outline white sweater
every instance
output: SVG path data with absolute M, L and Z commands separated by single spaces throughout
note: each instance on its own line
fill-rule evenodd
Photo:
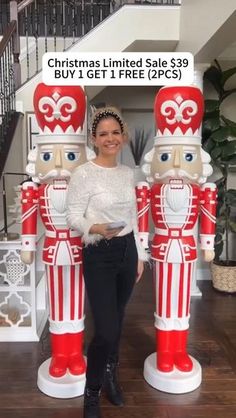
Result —
M 90 161 L 75 169 L 70 180 L 67 198 L 67 222 L 70 227 L 79 231 L 85 244 L 94 243 L 102 239 L 104 236 L 97 234 L 89 234 L 89 230 L 93 224 L 106 223 L 121 221 L 125 221 L 126 225 L 117 236 L 123 236 L 133 231 L 134 233 L 139 259 L 144 261 L 148 259 L 148 255 L 142 245 L 138 236 L 137 217 L 136 202 L 133 170 L 125 165 L 120 165 L 110 168 L 102 167 Z

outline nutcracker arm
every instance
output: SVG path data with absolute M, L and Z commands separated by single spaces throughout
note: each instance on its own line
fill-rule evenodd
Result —
M 22 215 L 22 244 L 21 248 L 22 252 L 27 252 L 36 251 L 37 220 L 38 198 L 38 185 L 31 181 L 26 181 L 28 182 L 23 183 L 21 193 Z
M 149 248 L 148 242 L 149 232 L 149 218 L 150 196 L 150 188 L 148 183 L 146 182 L 139 182 L 136 187 L 136 197 L 137 205 L 138 227 L 138 232 L 139 238 L 144 248 L 147 249 Z
M 201 214 L 200 215 L 200 249 L 205 250 L 213 251 L 214 249 L 215 228 L 216 220 L 216 207 L 217 189 L 215 184 L 211 183 L 207 183 L 203 185 L 201 190 L 200 205 Z

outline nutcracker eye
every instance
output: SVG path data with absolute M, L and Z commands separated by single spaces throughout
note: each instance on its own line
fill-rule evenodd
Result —
M 69 161 L 74 162 L 72 161 L 77 161 L 79 159 L 80 155 L 80 153 L 78 152 L 65 152 L 65 158 Z
M 51 152 L 42 152 L 41 154 L 40 152 L 40 157 L 42 161 L 46 162 L 50 162 L 48 161 L 52 160 L 53 156 L 53 153 Z
M 159 158 L 161 162 L 165 162 L 169 161 L 171 157 L 171 153 L 163 153 L 159 155 Z
M 198 156 L 194 153 L 190 153 L 186 152 L 185 154 L 184 152 L 184 160 L 188 162 L 193 162 L 196 158 Z

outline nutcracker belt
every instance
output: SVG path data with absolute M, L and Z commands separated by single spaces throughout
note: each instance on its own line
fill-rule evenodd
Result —
M 79 237 L 80 236 L 78 232 L 79 231 L 69 230 L 71 229 L 66 229 L 64 230 L 53 230 L 55 231 L 46 230 L 45 235 L 46 237 L 55 238 L 59 240 L 66 240 L 70 238 L 77 237 Z
M 173 238 L 180 238 L 188 236 L 193 236 L 193 231 L 191 230 L 183 230 L 179 228 L 171 228 L 167 229 L 155 228 L 155 234 L 161 236 L 165 236 Z

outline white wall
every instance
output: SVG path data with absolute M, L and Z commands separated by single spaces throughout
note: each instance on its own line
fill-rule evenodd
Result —
M 210 62 L 215 58 L 229 45 L 236 40 L 236 35 L 235 31 L 236 23 L 236 4 L 235 0 L 228 0 L 224 1 L 220 0 L 182 0 L 180 22 L 180 40 L 176 51 L 188 51 L 193 53 L 195 57 L 195 62 Z

